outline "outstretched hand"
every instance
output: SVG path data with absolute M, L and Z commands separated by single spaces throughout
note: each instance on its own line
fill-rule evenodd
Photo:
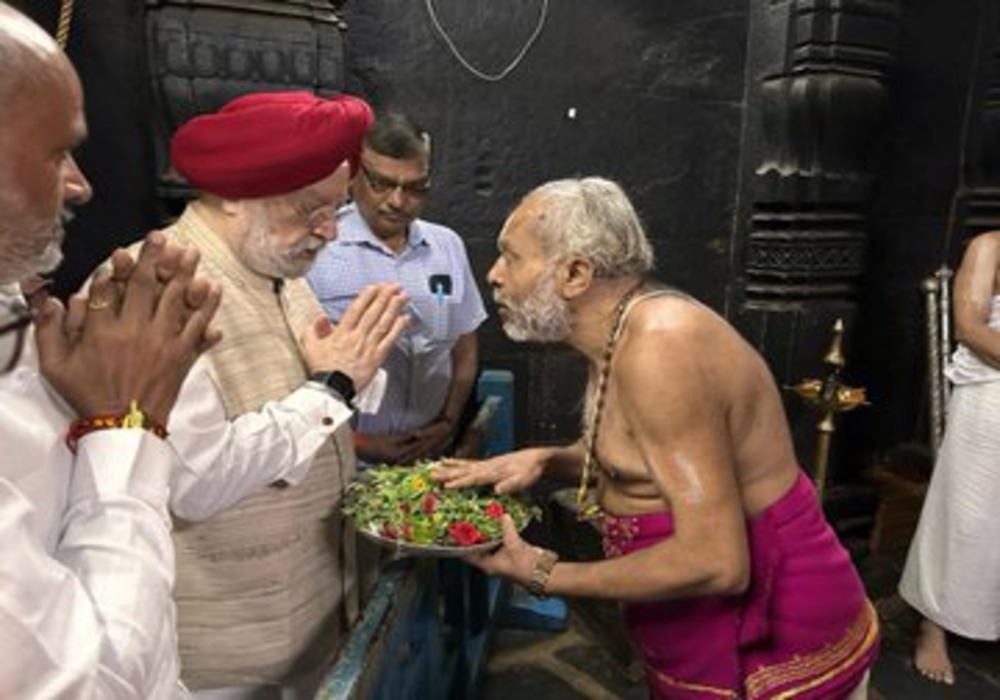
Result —
M 542 475 L 543 467 L 534 450 L 521 450 L 483 460 L 473 460 L 453 458 L 444 459 L 441 466 L 432 472 L 432 477 L 444 484 L 446 488 L 461 488 L 475 486 L 493 486 L 495 493 L 502 495 L 526 490 L 536 483 Z
M 41 374 L 80 416 L 123 415 L 133 401 L 153 420 L 165 424 L 187 373 L 198 356 L 221 339 L 221 333 L 208 327 L 222 298 L 220 285 L 194 276 L 199 260 L 198 252 L 169 243 L 160 231 L 148 235 L 136 261 L 124 251 L 115 251 L 110 267 L 96 276 L 87 293 L 72 296 L 66 309 L 57 299 L 46 299 L 36 317 L 36 335 Z
M 408 299 L 397 284 L 378 284 L 364 288 L 349 306 L 338 323 L 334 324 L 326 317 L 317 318 L 316 324 L 301 336 L 300 345 L 310 372 L 339 371 L 348 375 L 353 381 L 357 390 L 363 389 L 372 379 L 400 335 L 410 322 L 409 316 L 401 313 Z

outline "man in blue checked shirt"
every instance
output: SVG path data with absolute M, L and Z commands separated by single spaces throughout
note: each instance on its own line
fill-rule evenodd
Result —
M 307 278 L 329 315 L 337 321 L 360 289 L 374 282 L 398 282 L 411 300 L 412 325 L 397 342 L 383 366 L 388 375 L 388 388 L 377 414 L 360 414 L 356 434 L 356 446 L 360 462 L 401 464 L 438 456 L 450 446 L 460 417 L 473 386 L 478 368 L 477 328 L 487 316 L 461 237 L 449 228 L 419 218 L 430 190 L 430 135 L 404 114 L 390 112 L 379 115 L 365 137 L 359 171 L 352 184 L 353 203 L 340 211 L 338 238 L 322 251 Z

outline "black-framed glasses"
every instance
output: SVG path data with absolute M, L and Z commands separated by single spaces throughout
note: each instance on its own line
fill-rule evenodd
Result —
M 0 299 L 0 374 L 8 372 L 14 368 L 19 360 L 22 352 L 27 334 L 27 330 L 31 323 L 33 317 L 31 312 L 25 304 L 19 300 L 12 300 Z
M 371 190 L 375 193 L 381 195 L 391 194 L 398 189 L 405 196 L 418 199 L 426 196 L 430 190 L 431 185 L 429 176 L 407 182 L 394 180 L 384 176 L 370 169 L 362 163 L 359 168 L 366 180 Z

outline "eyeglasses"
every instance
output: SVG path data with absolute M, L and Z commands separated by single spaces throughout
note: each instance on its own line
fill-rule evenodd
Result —
M 393 180 L 371 170 L 362 163 L 360 169 L 372 191 L 377 194 L 382 195 L 390 194 L 399 189 L 404 196 L 417 199 L 425 197 L 428 193 L 431 186 L 429 177 L 424 177 L 420 179 L 407 182 Z
M 305 230 L 311 235 L 326 238 L 333 238 L 337 231 L 338 214 L 336 206 L 327 204 L 311 209 L 307 209 L 302 205 L 295 206 L 285 201 L 277 201 L 267 203 L 264 222 L 269 227 L 285 227 Z
M 336 234 L 338 221 L 337 208 L 333 206 L 327 205 L 314 210 L 306 215 L 303 220 L 303 224 L 310 234 L 324 238 L 330 238 Z
M 31 312 L 26 305 L 19 301 L 6 300 L 0 299 L 0 374 L 8 372 L 14 368 L 20 358 L 29 327 L 33 317 Z

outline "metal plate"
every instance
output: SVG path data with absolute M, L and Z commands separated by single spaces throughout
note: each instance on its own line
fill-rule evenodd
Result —
M 423 545 L 396 539 L 387 538 L 365 529 L 359 527 L 358 532 L 368 539 L 383 547 L 393 550 L 396 556 L 403 557 L 448 558 L 457 558 L 479 553 L 486 553 L 499 547 L 502 543 L 498 541 L 492 541 L 469 546 Z

